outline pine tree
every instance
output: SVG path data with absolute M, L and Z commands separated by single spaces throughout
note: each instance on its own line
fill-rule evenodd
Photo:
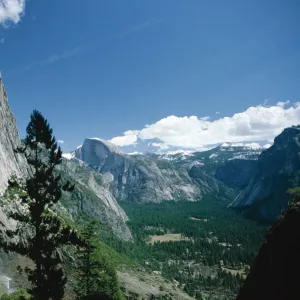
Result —
M 90 295 L 92 293 L 96 292 L 95 282 L 98 278 L 97 272 L 99 268 L 99 262 L 94 260 L 97 249 L 98 238 L 97 233 L 99 226 L 95 221 L 92 221 L 86 225 L 82 231 L 81 237 L 85 244 L 84 247 L 80 248 L 78 252 L 78 259 L 79 263 L 78 274 L 80 279 L 77 284 L 76 293 L 79 300 L 81 297 Z
M 15 229 L 6 229 L 6 237 L 2 235 L 0 240 L 1 246 L 6 252 L 11 251 L 30 258 L 35 264 L 34 268 L 25 268 L 31 287 L 28 291 L 35 300 L 59 300 L 63 298 L 65 285 L 67 280 L 62 267 L 62 259 L 59 252 L 59 247 L 71 243 L 78 243 L 79 241 L 75 232 L 68 226 L 63 221 L 56 212 L 56 206 L 62 195 L 62 190 L 71 192 L 74 188 L 68 181 L 62 186 L 60 176 L 57 176 L 55 172 L 56 167 L 61 163 L 62 152 L 58 145 L 48 122 L 39 111 L 34 110 L 30 117 L 30 121 L 26 129 L 27 133 L 23 146 L 16 149 L 16 152 L 21 153 L 25 156 L 29 166 L 31 175 L 27 178 L 25 183 L 18 182 L 15 177 L 10 180 L 8 189 L 6 194 L 10 199 L 13 204 L 18 199 L 18 207 L 8 213 L 8 217 L 18 222 Z M 24 242 L 24 230 L 26 234 L 26 238 Z
M 120 289 L 119 284 L 114 266 L 110 263 L 108 258 L 103 256 L 100 248 L 99 235 L 99 229 L 100 231 L 99 223 L 95 221 L 90 221 L 84 228 L 81 235 L 81 239 L 84 243 L 84 246 L 79 249 L 77 258 L 79 262 L 77 278 L 79 279 L 77 283 L 76 290 L 77 299 L 81 299 L 86 296 L 97 294 L 99 292 L 103 292 L 113 300 L 119 300 L 124 299 Z

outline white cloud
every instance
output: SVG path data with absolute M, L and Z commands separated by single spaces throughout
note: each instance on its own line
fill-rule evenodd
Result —
M 283 108 L 290 103 L 289 99 L 288 101 L 283 102 L 279 102 L 275 105 Z
M 110 140 L 110 142 L 118 146 L 126 146 L 135 144 L 137 141 L 138 135 L 138 131 L 136 130 L 129 130 L 125 132 L 123 136 L 115 137 L 114 138 Z
M 183 148 L 197 148 L 209 145 L 227 142 L 235 143 L 246 141 L 272 141 L 276 135 L 280 134 L 283 129 L 290 126 L 300 124 L 300 105 L 296 103 L 288 108 L 284 106 L 273 106 L 265 107 L 263 106 L 249 107 L 245 112 L 237 113 L 230 117 L 225 117 L 212 121 L 195 116 L 178 117 L 173 115 L 162 119 L 153 124 L 147 125 L 142 130 L 132 130 L 125 132 L 124 136 L 115 137 L 110 141 L 120 146 L 127 145 L 136 143 L 138 137 L 143 140 L 157 139 L 163 146 L 175 146 Z
M 64 144 L 64 140 L 58 140 L 57 142 L 61 144 Z
M 4 25 L 6 26 L 8 22 L 13 22 L 11 23 L 17 24 L 20 20 L 24 13 L 25 9 L 25 0 L 1 0 L 0 3 L 0 24 Z
M 169 148 L 169 146 L 163 143 L 152 143 L 152 146 L 160 148 L 161 150 L 165 150 Z
M 216 115 L 220 114 L 219 110 L 218 112 L 217 110 Z

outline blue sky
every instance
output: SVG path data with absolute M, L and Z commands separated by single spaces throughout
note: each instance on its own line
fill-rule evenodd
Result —
M 118 136 L 122 137 L 124 131 L 133 130 L 135 135 L 148 125 L 154 124 L 156 133 L 141 134 L 138 138 L 158 140 L 167 144 L 175 144 L 171 140 L 160 135 L 158 125 L 170 121 L 179 131 L 174 133 L 182 140 L 180 133 L 186 123 L 199 126 L 206 122 L 209 127 L 213 121 L 244 112 L 243 119 L 248 109 L 264 103 L 275 108 L 271 112 L 277 116 L 285 114 L 284 120 L 279 120 L 276 128 L 264 139 L 272 136 L 288 124 L 291 114 L 286 114 L 286 110 L 293 110 L 293 122 L 298 122 L 297 106 L 275 106 L 278 101 L 294 103 L 300 100 L 300 2 L 296 0 L 234 1 L 140 0 L 90 1 L 58 0 L 49 1 L 29 0 L 25 2 L 24 14 L 19 19 L 0 6 L 0 22 L 2 14 L 2 27 L 0 24 L 0 68 L 9 97 L 9 102 L 18 122 L 21 136 L 23 136 L 31 111 L 36 108 L 47 117 L 54 129 L 57 138 L 65 141 L 63 146 L 66 152 L 81 144 L 84 138 L 94 136 L 110 139 Z M 233 134 L 250 136 L 257 128 L 252 118 L 246 126 L 251 126 L 251 134 L 246 129 Z M 210 121 L 193 122 L 190 116 L 210 117 Z M 265 127 L 259 127 L 262 132 L 268 126 L 268 122 L 263 122 Z M 25 0 L 8 0 L 21 4 Z M 263 138 L 261 134 L 249 139 Z M 193 143 L 182 141 L 182 146 Z M 203 139 L 197 144 L 207 144 Z M 178 119 L 167 118 L 173 115 Z M 199 128 L 193 133 L 198 135 Z M 242 139 L 232 138 L 237 141 Z

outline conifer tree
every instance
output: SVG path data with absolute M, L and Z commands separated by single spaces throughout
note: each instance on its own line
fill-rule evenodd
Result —
M 84 228 L 80 237 L 84 244 L 84 246 L 79 249 L 77 258 L 79 262 L 77 278 L 78 278 L 76 289 L 77 299 L 84 299 L 83 297 L 97 294 L 99 292 L 104 292 L 111 300 L 120 300 L 124 298 L 120 289 L 119 284 L 114 266 L 110 263 L 108 258 L 103 256 L 101 252 L 99 237 L 100 224 L 96 221 L 90 221 Z
M 79 263 L 78 274 L 80 279 L 77 286 L 77 296 L 79 300 L 83 296 L 87 296 L 95 292 L 96 287 L 96 283 L 98 276 L 99 262 L 95 260 L 95 253 L 97 250 L 97 242 L 98 238 L 97 233 L 99 226 L 95 221 L 92 221 L 86 225 L 82 231 L 81 237 L 85 244 L 78 252 L 78 259 Z
M 59 252 L 59 248 L 64 245 L 71 243 L 78 243 L 79 241 L 75 232 L 70 227 L 65 224 L 56 212 L 56 206 L 62 195 L 62 190 L 71 192 L 74 188 L 69 182 L 62 184 L 60 176 L 56 175 L 55 169 L 61 163 L 62 151 L 58 145 L 48 122 L 39 111 L 34 110 L 30 117 L 30 121 L 26 130 L 27 134 L 24 142 L 24 146 L 16 148 L 16 152 L 21 153 L 25 156 L 30 169 L 29 172 L 30 176 L 23 183 L 13 178 L 9 181 L 9 185 L 6 195 L 13 204 L 18 199 L 18 207 L 8 213 L 8 217 L 16 221 L 17 226 L 13 229 L 6 229 L 6 237 L 2 235 L 0 240 L 3 250 L 16 252 L 21 255 L 29 257 L 34 263 L 34 268 L 26 268 L 25 270 L 31 283 L 31 287 L 28 291 L 31 296 L 36 300 L 59 300 L 63 298 L 65 285 L 67 280 L 62 267 L 62 259 Z M 24 228 L 26 233 L 26 237 L 24 242 Z

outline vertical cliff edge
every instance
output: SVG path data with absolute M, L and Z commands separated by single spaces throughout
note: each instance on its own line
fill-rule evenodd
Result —
M 12 174 L 16 174 L 19 177 L 23 177 L 26 173 L 26 164 L 25 159 L 21 155 L 14 152 L 14 149 L 19 145 L 20 141 L 19 137 L 15 118 L 11 112 L 8 102 L 8 97 L 1 78 L 0 79 L 0 194 L 3 192 L 7 184 L 8 179 Z

